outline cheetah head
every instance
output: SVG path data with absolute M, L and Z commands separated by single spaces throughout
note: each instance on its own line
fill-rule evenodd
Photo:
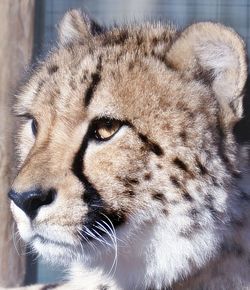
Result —
M 231 232 L 231 221 L 241 217 L 239 213 L 234 211 L 238 193 L 236 183 L 241 169 L 240 150 L 233 134 L 234 126 L 242 117 L 242 97 L 247 75 L 245 47 L 241 38 L 231 29 L 215 23 L 196 23 L 181 31 L 164 24 L 147 24 L 105 29 L 78 11 L 73 10 L 66 14 L 60 25 L 58 46 L 37 66 L 17 97 L 16 112 L 21 118 L 17 149 L 19 160 L 19 170 L 9 194 L 12 209 L 21 237 L 39 253 L 47 259 L 64 263 L 78 262 L 107 271 L 111 268 L 120 280 L 125 279 L 123 272 L 128 272 L 131 285 L 137 285 L 141 273 L 148 287 L 155 280 L 155 287 L 173 283 L 202 267 L 220 252 L 221 245 Z

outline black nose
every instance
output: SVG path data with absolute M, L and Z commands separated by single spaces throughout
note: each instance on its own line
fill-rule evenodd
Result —
M 44 191 L 40 189 L 36 189 L 34 190 L 28 191 L 20 193 L 14 192 L 16 191 L 11 190 L 8 195 L 11 200 L 20 208 L 32 219 L 34 219 L 37 213 L 39 208 L 45 205 L 49 205 L 50 204 L 54 201 L 56 193 L 56 189 L 51 189 L 47 191 Z

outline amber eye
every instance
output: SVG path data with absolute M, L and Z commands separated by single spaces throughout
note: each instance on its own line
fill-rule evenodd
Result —
M 99 141 L 106 141 L 108 140 L 116 134 L 122 125 L 121 121 L 113 119 L 106 118 L 102 118 L 95 121 L 93 127 L 94 125 L 94 138 Z
M 31 123 L 31 127 L 33 135 L 36 136 L 37 134 L 38 128 L 38 124 L 36 120 L 37 119 L 32 118 Z

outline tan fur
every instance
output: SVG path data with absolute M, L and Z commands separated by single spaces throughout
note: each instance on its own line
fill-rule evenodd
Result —
M 30 230 L 25 215 L 12 203 L 13 213 L 18 224 L 21 235 L 28 240 L 37 233 L 48 239 L 70 244 L 70 257 L 65 253 L 71 262 L 79 261 L 79 247 L 88 247 L 77 235 L 76 229 L 80 230 L 87 218 L 90 206 L 83 197 L 86 187 L 72 171 L 73 162 L 92 120 L 103 116 L 123 121 L 124 125 L 110 140 L 99 143 L 90 139 L 83 159 L 85 176 L 95 188 L 104 203 L 105 215 L 124 221 L 122 225 L 117 225 L 117 237 L 124 241 L 118 247 L 118 259 L 117 270 L 112 278 L 104 276 L 108 269 L 97 257 L 93 262 L 87 262 L 90 271 L 101 270 L 99 282 L 80 274 L 69 283 L 55 289 L 139 289 L 220 289 L 250 289 L 249 272 L 249 251 L 247 230 L 248 192 L 243 197 L 239 182 L 243 177 L 248 165 L 242 162 L 246 150 L 235 141 L 233 134 L 234 125 L 242 118 L 242 96 L 247 74 L 245 49 L 243 41 L 234 31 L 219 24 L 207 23 L 194 24 L 181 32 L 167 25 L 149 23 L 105 30 L 77 11 L 70 11 L 62 21 L 59 32 L 60 40 L 58 47 L 40 64 L 18 96 L 16 107 L 17 114 L 30 114 L 38 121 L 38 132 L 36 138 L 31 134 L 30 122 L 24 122 L 19 134 L 18 151 L 20 159 L 20 171 L 13 184 L 13 190 L 20 194 L 41 186 L 45 190 L 56 189 L 57 195 L 54 203 L 40 208 Z M 172 267 L 164 272 L 157 262 L 157 249 L 153 248 L 166 234 L 166 239 L 158 246 L 162 248 L 162 259 L 166 259 L 165 268 Z M 45 248 L 39 250 L 44 257 L 53 261 L 53 255 Z M 109 254 L 103 249 L 107 265 L 113 264 Z M 56 260 L 64 256 L 65 249 L 61 249 Z M 108 288 L 101 288 L 102 278 Z M 174 251 L 178 254 L 175 266 Z M 130 251 L 135 261 L 130 262 Z M 140 262 L 146 252 L 147 258 Z M 152 255 L 152 266 L 148 260 Z M 93 247 L 100 247 L 97 241 Z M 168 260 L 168 250 L 172 260 Z M 88 93 L 91 97 L 87 104 Z M 159 266 L 159 278 L 156 270 Z M 161 226 L 162 234 L 158 236 Z

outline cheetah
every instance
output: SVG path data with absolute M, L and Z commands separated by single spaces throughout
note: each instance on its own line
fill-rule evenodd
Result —
M 101 26 L 80 10 L 71 10 L 63 18 L 58 28 L 58 44 L 48 55 L 44 61 L 39 62 L 17 97 L 15 112 L 22 120 L 17 138 L 18 172 L 10 191 L 11 207 L 21 238 L 47 261 L 68 266 L 69 278 L 66 282 L 56 285 L 37 285 L 15 289 L 43 290 L 47 289 L 100 290 L 168 290 L 200 289 L 219 290 L 250 289 L 249 172 L 249 144 L 238 139 L 235 129 L 244 117 L 243 103 L 247 77 L 246 47 L 241 37 L 232 29 L 217 23 L 207 22 L 195 23 L 180 31 L 172 25 L 160 23 L 146 23 L 107 28 Z

